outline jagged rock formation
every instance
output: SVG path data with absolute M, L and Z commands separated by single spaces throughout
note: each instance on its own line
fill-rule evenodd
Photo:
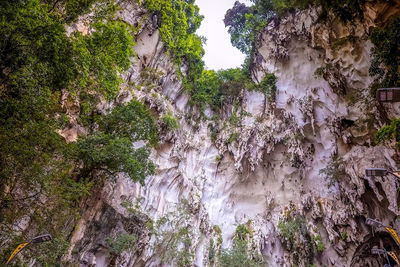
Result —
M 216 238 L 220 228 L 224 247 L 229 247 L 237 225 L 247 223 L 254 234 L 249 246 L 263 255 L 270 266 L 305 266 L 310 262 L 324 266 L 377 266 L 381 260 L 369 254 L 371 247 L 383 243 L 395 248 L 394 241 L 384 232 L 378 230 L 373 237 L 370 227 L 365 225 L 365 218 L 374 217 L 391 226 L 399 214 L 397 190 L 398 181 L 390 177 L 372 179 L 364 176 L 364 169 L 369 166 L 396 169 L 395 150 L 381 146 L 373 146 L 373 133 L 384 123 L 367 89 L 372 80 L 368 74 L 371 44 L 368 38 L 370 29 L 399 12 L 398 5 L 382 1 L 367 3 L 364 20 L 343 25 L 331 15 L 323 22 L 319 22 L 317 9 L 299 11 L 288 15 L 279 22 L 272 20 L 259 37 L 252 69 L 254 79 L 259 81 L 267 73 L 274 72 L 278 79 L 276 103 L 267 103 L 265 114 L 263 93 L 242 91 L 238 107 L 226 104 L 219 122 L 213 122 L 220 131 L 212 133 L 208 121 L 196 120 L 198 112 L 188 104 L 188 96 L 184 94 L 175 66 L 167 55 L 159 34 L 156 17 L 148 18 L 145 10 L 136 4 L 122 2 L 118 17 L 133 25 L 141 25 L 137 38 L 136 55 L 129 71 L 124 76 L 126 82 L 117 101 L 126 102 L 134 96 L 145 103 L 159 116 L 171 112 L 180 119 L 180 129 L 164 133 L 159 146 L 152 155 L 157 167 L 157 174 L 147 179 L 145 186 L 134 183 L 122 174 L 116 181 L 110 181 L 81 205 L 86 207 L 77 228 L 71 236 L 71 246 L 66 259 L 84 266 L 162 266 L 161 256 L 155 253 L 150 232 L 145 226 L 150 217 L 154 220 L 175 210 L 177 203 L 187 199 L 189 206 L 194 263 L 198 266 L 210 266 L 208 251 L 210 240 Z M 126 251 L 118 256 L 111 256 L 105 238 L 120 233 L 136 234 L 140 239 L 134 251 Z M 290 242 L 278 229 L 279 222 L 285 222 L 288 216 L 302 216 L 307 232 L 298 234 Z M 136 207 L 137 214 L 130 214 L 122 203 L 130 203 Z M 113 103 L 102 103 L 98 110 L 105 113 L 112 108 Z M 243 113 L 238 123 L 229 123 L 229 117 Z M 78 130 L 67 129 L 63 132 L 74 139 Z M 387 107 L 389 116 L 396 114 L 396 107 Z M 313 249 L 319 242 L 325 244 L 323 251 Z M 213 115 L 211 110 L 205 110 L 209 118 Z

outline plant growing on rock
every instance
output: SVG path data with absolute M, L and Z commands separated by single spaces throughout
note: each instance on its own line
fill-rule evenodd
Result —
M 397 149 L 400 148 L 400 119 L 393 119 L 390 124 L 385 126 L 378 130 L 376 134 L 375 139 L 378 144 L 382 144 L 386 142 L 395 142 L 395 146 Z
M 371 95 L 375 96 L 376 90 L 380 87 L 399 87 L 400 85 L 400 19 L 396 18 L 395 20 L 381 28 L 374 29 L 370 38 L 374 46 L 371 50 L 372 57 L 373 57 L 369 71 L 371 76 L 376 78 L 371 86 L 370 91 Z M 394 141 L 398 150 L 400 142 L 400 120 L 395 118 L 390 124 L 383 127 L 376 133 L 375 141 L 379 144 Z
M 342 158 L 338 157 L 333 157 L 326 167 L 320 170 L 320 174 L 324 175 L 326 180 L 328 181 L 328 185 L 331 186 L 335 183 L 339 181 L 342 177 L 346 176 L 345 167 L 345 162 Z
M 71 233 L 62 231 L 78 217 L 78 203 L 82 197 L 90 194 L 95 186 L 99 186 L 105 177 L 113 176 L 116 172 L 125 171 L 136 181 L 143 181 L 144 177 L 155 170 L 149 158 L 149 148 L 134 149 L 131 142 L 136 138 L 144 138 L 150 146 L 156 144 L 157 130 L 151 115 L 145 106 L 137 102 L 118 108 L 106 118 L 95 112 L 97 103 L 101 100 L 113 100 L 119 91 L 122 79 L 119 75 L 128 69 L 135 44 L 133 40 L 134 29 L 122 21 L 112 19 L 116 9 L 113 1 L 104 0 L 76 1 L 49 1 L 31 0 L 27 1 L 4 1 L 0 3 L 2 18 L 0 30 L 0 78 L 1 82 L 0 99 L 0 203 L 2 207 L 0 227 L 1 235 L 10 235 L 9 226 L 24 215 L 30 214 L 30 222 L 38 232 L 46 230 L 60 241 Z M 70 123 L 65 119 L 69 103 L 79 102 L 76 121 L 85 127 L 86 136 L 80 136 L 77 142 L 67 142 L 58 132 Z M 51 250 L 50 246 L 43 246 L 46 250 L 39 252 L 35 247 L 22 253 L 33 253 L 40 263 L 59 264 L 65 249 Z M 90 16 L 88 23 L 89 32 L 85 34 L 78 32 L 67 33 L 66 24 L 89 12 Z M 115 121 L 115 116 L 128 116 L 131 121 Z M 66 107 L 59 101 L 67 94 Z M 29 238 L 22 233 L 21 238 Z
M 236 133 L 231 133 L 227 141 L 226 142 L 227 144 L 231 144 L 232 142 L 236 141 L 239 135 L 239 133 L 234 132 Z
M 162 217 L 154 223 L 154 229 L 153 233 L 155 238 L 154 248 L 156 254 L 163 260 L 161 261 L 181 267 L 186 266 L 191 266 L 194 256 L 194 250 L 192 246 L 191 220 L 191 216 L 189 204 L 187 201 L 183 201 L 177 205 L 175 212 L 170 212 Z
M 287 247 L 290 248 L 295 246 L 295 244 L 299 238 L 299 235 L 305 235 L 307 232 L 305 219 L 298 215 L 294 215 L 294 216 L 289 215 L 287 219 L 285 220 L 280 220 L 278 223 L 278 227 L 280 234 L 288 243 L 287 242 Z
M 280 17 L 291 10 L 302 9 L 312 6 L 319 6 L 321 11 L 320 16 L 321 18 L 325 17 L 329 11 L 333 11 L 338 18 L 345 23 L 356 17 L 362 18 L 363 12 L 362 10 L 365 0 L 328 1 L 322 0 L 303 0 L 299 1 L 287 0 L 252 0 L 253 4 L 249 7 L 244 4 L 238 2 L 230 9 L 226 13 L 224 20 L 225 26 L 228 27 L 228 31 L 231 35 L 231 44 L 237 48 L 249 57 L 253 54 L 254 47 L 259 33 L 265 28 L 266 24 L 270 19 Z
M 276 82 L 277 78 L 276 77 L 273 73 L 267 73 L 259 84 L 258 83 L 257 89 L 263 93 L 264 94 L 264 98 L 263 115 L 264 116 L 266 110 L 266 106 L 267 100 L 271 103 L 274 103 L 276 100 L 276 89 L 277 91 Z
M 169 111 L 161 117 L 161 120 L 168 130 L 170 131 L 178 129 L 180 126 L 180 124 L 177 118 Z
M 324 251 L 325 249 L 325 244 L 323 242 L 320 234 L 315 235 L 311 236 L 311 238 L 315 254 L 316 253 L 320 253 Z
M 371 66 L 369 71 L 371 76 L 376 78 L 375 83 L 379 85 L 371 87 L 375 89 L 378 87 L 395 87 L 400 86 L 400 19 L 398 18 L 391 23 L 381 28 L 377 28 L 372 31 L 370 38 L 374 46 L 371 50 L 372 58 Z M 370 92 L 374 95 L 374 91 Z
M 110 114 L 102 119 L 99 123 L 99 131 L 95 132 L 91 135 L 85 137 L 79 138 L 77 145 L 77 153 L 78 157 L 84 164 L 82 171 L 83 175 L 89 175 L 95 170 L 103 171 L 108 175 L 112 177 L 119 172 L 126 172 L 132 180 L 141 182 L 143 185 L 145 177 L 154 174 L 155 167 L 149 159 L 150 153 L 149 146 L 145 146 L 135 149 L 131 143 L 142 140 L 146 141 L 150 144 L 155 145 L 158 140 L 157 128 L 154 119 L 144 105 L 135 100 L 128 104 L 116 107 Z
M 321 240 L 316 240 L 319 242 L 314 242 L 307 228 L 306 221 L 304 217 L 300 215 L 291 207 L 286 214 L 284 218 L 280 219 L 278 223 L 279 236 L 281 237 L 281 240 L 286 249 L 292 253 L 292 261 L 296 264 L 303 263 L 304 265 L 308 263 L 313 263 L 314 251 L 318 251 L 317 252 L 323 248 L 323 244 Z
M 325 76 L 327 72 L 333 69 L 333 65 L 330 63 L 326 64 L 325 65 L 320 67 L 315 70 L 314 75 L 314 76 L 319 78 L 324 77 L 324 74 Z
M 347 231 L 346 233 L 345 231 L 341 233 L 341 238 L 343 241 L 347 241 L 346 240 L 348 236 Z
M 144 0 L 143 3 L 146 8 L 154 15 L 158 18 L 158 25 L 162 39 L 166 45 L 177 66 L 179 66 L 184 62 L 188 64 L 188 69 L 184 78 L 184 83 L 186 87 L 192 87 L 192 85 L 200 76 L 204 67 L 204 62 L 201 60 L 205 50 L 202 47 L 203 39 L 195 34 L 195 32 L 199 27 L 203 17 L 199 14 L 199 10 L 198 6 L 194 4 L 194 0 L 190 0 L 186 1 L 182 0 L 173 1 L 167 0 Z
M 126 233 L 121 233 L 123 234 L 120 234 L 115 238 L 106 237 L 105 241 L 109 246 L 110 253 L 115 256 L 119 255 L 124 251 L 132 248 L 136 242 L 137 241 L 137 237 Z
M 244 266 L 249 267 L 263 266 L 264 262 L 260 255 L 256 253 L 249 253 L 248 242 L 250 242 L 252 236 L 252 232 L 248 225 L 249 224 L 241 224 L 237 226 L 235 236 L 233 242 L 233 247 L 230 249 L 222 249 L 218 254 L 218 266 L 227 267 L 240 267 Z

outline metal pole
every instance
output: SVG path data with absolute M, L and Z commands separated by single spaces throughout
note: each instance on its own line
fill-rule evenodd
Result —
M 387 172 L 393 175 L 400 180 L 400 171 L 390 171 L 388 170 Z

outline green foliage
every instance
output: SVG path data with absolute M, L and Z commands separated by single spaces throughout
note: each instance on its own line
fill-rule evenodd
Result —
M 184 62 L 188 63 L 188 70 L 186 74 L 185 81 L 186 85 L 189 86 L 200 76 L 204 66 L 202 59 L 205 50 L 202 47 L 203 39 L 194 33 L 198 29 L 203 18 L 199 13 L 199 8 L 194 4 L 194 0 L 177 0 L 173 1 L 165 0 L 145 0 L 144 5 L 147 9 L 158 17 L 160 24 L 160 31 L 161 37 L 175 60 L 175 61 L 179 67 L 183 61 Z
M 236 238 L 244 240 L 245 239 L 249 236 L 251 236 L 251 232 L 247 225 L 241 224 L 239 224 L 236 229 L 235 235 L 236 233 Z
M 278 15 L 282 15 L 287 11 L 295 9 L 304 9 L 315 3 L 317 1 L 311 0 L 271 0 L 272 4 Z
M 215 253 L 216 255 L 214 241 L 213 239 L 210 239 L 210 242 L 208 252 L 208 258 L 212 266 L 214 264 L 215 258 Z
M 251 90 L 257 87 L 244 70 L 240 68 L 236 68 L 234 69 L 230 69 L 217 71 L 211 70 L 204 70 L 200 78 L 195 82 L 191 91 L 190 90 L 192 104 L 197 106 L 204 110 L 206 105 L 210 105 L 211 108 L 215 110 L 219 110 L 224 102 L 228 102 L 232 103 L 243 89 L 247 89 Z
M 97 21 L 106 18 L 110 18 L 116 11 L 117 7 L 112 0 L 43 0 L 41 4 L 46 4 L 47 11 L 50 13 L 54 13 L 61 17 L 63 22 L 69 23 L 76 21 L 79 16 L 82 15 L 87 14 L 92 11 L 91 18 Z M 94 6 L 95 2 L 97 4 Z
M 297 9 L 303 9 L 313 5 L 321 6 L 322 12 L 319 16 L 325 16 L 327 12 L 331 11 L 343 22 L 347 22 L 356 17 L 362 18 L 363 13 L 362 9 L 365 3 L 365 0 L 272 0 L 273 5 L 278 14 L 281 15 L 290 10 Z
M 264 266 L 264 262 L 260 256 L 256 253 L 249 253 L 248 248 L 248 241 L 251 237 L 251 230 L 245 225 L 241 224 L 237 226 L 233 244 L 233 247 L 230 249 L 222 249 L 218 254 L 218 266 L 227 267 L 243 267 L 241 266 L 247 267 Z
M 186 266 L 191 266 L 194 256 L 194 249 L 192 246 L 192 230 L 190 208 L 187 201 L 183 201 L 176 206 L 176 211 L 168 213 L 155 222 L 154 227 L 154 231 L 155 241 L 154 248 L 156 252 L 160 257 L 163 263 L 167 263 L 172 265 L 181 267 Z
M 34 250 L 34 255 L 38 255 L 37 259 L 39 263 L 46 267 L 49 266 L 58 266 L 61 262 L 61 256 L 67 253 L 70 243 L 59 233 L 53 233 L 52 236 L 53 238 L 51 242 L 46 242 L 41 244 L 37 244 L 40 246 L 34 248 L 30 248 Z M 44 250 L 47 253 L 43 253 Z
M 378 144 L 382 144 L 386 142 L 391 142 L 395 141 L 396 143 L 396 148 L 400 148 L 400 119 L 396 118 L 392 120 L 390 124 L 383 127 L 376 133 L 375 139 Z
M 278 223 L 278 227 L 280 234 L 285 240 L 289 242 L 289 246 L 292 247 L 297 241 L 299 233 L 301 235 L 305 235 L 307 232 L 305 219 L 298 215 L 294 215 L 296 216 L 290 216 L 284 220 L 280 220 Z
M 231 42 L 233 46 L 237 48 L 243 53 L 249 56 L 252 54 L 256 38 L 258 34 L 266 25 L 268 19 L 274 16 L 274 10 L 271 1 L 265 1 L 253 0 L 254 5 L 248 7 L 240 2 L 236 2 L 233 8 L 227 11 L 224 20 L 225 26 L 228 27 L 228 31 L 231 35 Z
M 155 167 L 149 159 L 150 152 L 146 147 L 135 149 L 132 147 L 132 143 L 128 138 L 102 133 L 97 133 L 78 140 L 79 154 L 79 158 L 83 161 L 85 168 L 91 171 L 96 170 L 101 170 L 105 171 L 112 176 L 115 176 L 117 172 L 126 172 L 133 181 L 143 184 L 146 176 L 154 174 Z
M 82 196 L 89 195 L 94 184 L 101 184 L 104 175 L 100 172 L 93 176 L 95 169 L 111 175 L 119 171 L 126 171 L 133 180 L 143 182 L 145 176 L 154 172 L 154 166 L 149 159 L 149 145 L 157 144 L 157 129 L 154 120 L 144 105 L 134 101 L 126 106 L 118 107 L 104 119 L 94 113 L 96 104 L 102 99 L 111 100 L 118 94 L 121 81 L 119 74 L 127 70 L 130 64 L 129 58 L 133 55 L 133 29 L 123 22 L 111 19 L 116 7 L 112 1 L 104 0 L 94 1 L 70 0 L 50 1 L 28 0 L 24 1 L 1 1 L 0 6 L 0 186 L 0 231 L 2 236 L 11 236 L 13 231 L 9 226 L 28 213 L 36 231 L 49 231 L 61 241 L 67 233 L 59 231 L 78 217 L 78 203 Z M 65 108 L 61 104 L 62 95 L 67 95 L 67 106 L 76 100 L 80 102 L 79 122 L 88 127 L 89 136 L 79 138 L 78 143 L 67 143 L 57 132 L 68 124 Z M 89 27 L 92 31 L 85 35 L 78 32 L 67 34 L 65 22 L 74 20 L 81 14 L 88 13 L 95 1 L 96 5 Z M 35 255 L 44 264 L 55 265 L 60 263 L 63 250 L 54 251 L 55 246 L 41 246 L 46 249 Z M 134 149 L 131 143 L 137 140 L 146 140 L 148 145 L 139 149 Z M 17 239 L 8 245 L 14 246 Z M 99 128 L 95 127 L 94 122 L 98 122 Z M 29 238 L 22 233 L 21 238 Z
M 320 174 L 324 175 L 325 179 L 329 181 L 329 186 L 331 186 L 338 181 L 343 177 L 346 176 L 345 167 L 345 162 L 342 158 L 338 157 L 335 157 L 330 161 L 326 167 L 320 170 Z
M 231 133 L 227 141 L 226 140 L 227 144 L 230 144 L 236 140 L 237 140 L 237 139 L 239 135 L 239 134 L 235 132 L 236 133 Z
M 135 235 L 131 235 L 126 233 L 124 233 L 119 235 L 114 239 L 107 237 L 105 240 L 108 245 L 109 245 L 109 249 L 111 254 L 116 256 L 121 254 L 124 251 L 132 248 L 135 244 L 137 240 L 137 238 Z
M 133 49 L 134 43 L 131 34 L 132 29 L 122 22 L 118 21 L 113 21 L 106 23 L 95 23 L 93 26 L 95 31 L 89 36 L 83 36 L 79 33 L 74 33 L 74 49 L 78 52 L 78 57 L 75 64 L 78 80 L 72 85 L 81 88 L 87 86 L 97 90 L 101 93 L 108 99 L 114 98 L 118 94 L 120 83 L 122 80 L 118 74 L 128 69 L 130 64 L 130 58 L 133 54 Z
M 161 120 L 168 130 L 174 130 L 179 128 L 180 126 L 180 124 L 177 118 L 169 111 L 161 117 Z
M 315 70 L 314 75 L 316 77 L 321 78 L 325 76 L 329 71 L 333 69 L 333 65 L 330 63 L 326 64 L 325 65 L 320 67 Z
M 400 86 L 400 19 L 398 18 L 391 23 L 382 28 L 375 28 L 372 32 L 370 36 L 371 41 L 374 45 L 371 52 L 373 58 L 369 72 L 372 77 L 376 77 L 376 81 L 380 87 L 396 87 Z
M 312 236 L 311 238 L 314 250 L 317 253 L 323 252 L 325 249 L 325 244 L 323 243 L 321 235 L 317 234 L 319 235 Z
M 248 7 L 244 4 L 236 2 L 233 8 L 227 11 L 224 21 L 226 27 L 228 27 L 228 31 L 231 35 L 231 44 L 250 57 L 252 55 L 257 36 L 265 27 L 267 22 L 272 18 L 277 16 L 281 16 L 287 12 L 296 9 L 303 9 L 313 5 L 320 6 L 322 11 L 320 16 L 323 17 L 330 11 L 334 12 L 343 22 L 349 21 L 357 16 L 361 18 L 363 13 L 361 8 L 364 6 L 365 0 L 307 0 L 250 0 L 253 2 L 253 6 Z
M 154 174 L 155 168 L 153 164 L 149 159 L 150 152 L 147 145 L 137 149 L 133 147 L 132 143 L 141 140 L 146 141 L 151 145 L 156 145 L 158 140 L 157 129 L 154 119 L 147 108 L 140 102 L 134 100 L 126 105 L 117 106 L 111 113 L 103 118 L 99 122 L 99 130 L 88 136 L 82 137 L 78 140 L 78 157 L 84 164 L 84 173 L 89 173 L 94 170 L 102 170 L 113 176 L 118 172 L 124 172 L 128 174 L 133 181 L 143 184 L 145 177 Z
M 371 50 L 372 57 L 373 57 L 369 71 L 371 76 L 375 77 L 375 80 L 370 89 L 370 93 L 374 96 L 378 87 L 399 87 L 400 85 L 400 19 L 398 18 L 382 28 L 377 28 L 372 31 L 370 38 L 374 46 Z M 376 134 L 375 140 L 379 144 L 392 141 L 396 142 L 396 148 L 398 149 L 400 145 L 400 119 L 393 119 L 390 124 L 381 128 Z
M 257 89 L 265 94 L 265 95 L 269 100 L 271 102 L 275 102 L 276 98 L 276 89 L 277 91 L 276 82 L 277 78 L 276 77 L 273 73 L 267 73 L 264 77 L 262 81 L 258 84 L 258 88 Z
M 246 240 L 236 240 L 234 243 L 233 248 L 229 250 L 222 250 L 218 256 L 218 266 L 225 267 L 249 267 L 264 266 L 263 261 L 259 259 L 255 259 L 251 258 L 248 254 L 248 249 Z
M 106 116 L 99 121 L 99 130 L 105 133 L 127 138 L 132 142 L 135 142 L 141 140 L 146 140 L 150 145 L 155 146 L 158 142 L 158 133 L 157 126 L 153 117 L 147 107 L 143 104 L 136 100 L 132 100 L 131 102 L 125 105 L 121 105 L 114 108 L 111 113 Z
M 216 234 L 221 235 L 222 233 L 221 229 L 218 225 L 214 225 L 213 228 L 213 230 Z
M 341 238 L 343 241 L 347 241 L 346 240 L 348 236 L 347 232 L 342 232 L 341 234 Z

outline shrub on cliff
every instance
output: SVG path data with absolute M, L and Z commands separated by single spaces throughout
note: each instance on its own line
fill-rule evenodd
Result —
M 161 37 L 179 68 L 179 70 L 182 63 L 187 63 L 188 69 L 186 74 L 184 77 L 184 82 L 187 87 L 190 87 L 197 78 L 201 75 L 204 65 L 202 58 L 204 51 L 202 44 L 204 40 L 195 34 L 195 32 L 200 26 L 203 16 L 200 15 L 198 6 L 194 4 L 194 0 L 178 0 L 174 1 L 166 0 L 144 0 L 144 6 L 158 18 L 160 23 L 160 31 Z
M 251 0 L 254 5 L 248 6 L 237 1 L 233 7 L 227 11 L 224 20 L 225 26 L 228 27 L 228 31 L 231 35 L 231 41 L 233 45 L 248 56 L 252 55 L 257 35 L 264 29 L 270 19 L 281 16 L 285 13 L 297 9 L 303 9 L 313 5 L 321 7 L 321 12 L 320 16 L 323 17 L 331 10 L 339 19 L 345 23 L 357 16 L 362 18 L 363 11 L 362 10 L 365 0 L 303 0 L 299 1 L 295 0 Z
M 400 87 L 400 19 L 398 18 L 383 27 L 374 29 L 371 34 L 371 40 L 374 46 L 371 50 L 372 59 L 371 66 L 369 71 L 371 76 L 376 78 L 369 91 L 373 97 L 374 96 L 378 87 Z M 394 142 L 397 149 L 400 148 L 400 119 L 394 118 L 390 124 L 383 127 L 376 133 L 375 141 L 379 144 Z
M 233 100 L 237 98 L 242 89 L 253 89 L 256 87 L 253 81 L 245 73 L 241 68 L 235 68 L 231 69 L 217 71 L 211 70 L 204 70 L 198 80 L 194 84 L 193 89 L 188 92 L 191 94 L 191 103 L 199 107 L 204 110 L 207 104 L 214 110 L 219 110 L 224 102 L 228 101 L 233 104 Z
M 2 236 L 12 239 L 14 232 L 9 226 L 24 215 L 30 214 L 30 219 L 39 232 L 45 229 L 58 239 L 63 240 L 63 233 L 58 229 L 64 229 L 64 223 L 76 215 L 77 203 L 82 196 L 89 194 L 95 179 L 98 185 L 101 177 L 93 175 L 95 170 L 105 169 L 106 172 L 126 171 L 134 180 L 143 182 L 144 177 L 154 172 L 154 167 L 149 159 L 149 151 L 147 146 L 137 149 L 132 146 L 132 141 L 142 138 L 148 141 L 148 145 L 154 145 L 157 141 L 156 127 L 151 115 L 144 105 L 134 102 L 126 106 L 119 107 L 104 119 L 94 111 L 100 99 L 114 99 L 119 90 L 121 81 L 119 73 L 126 71 L 130 64 L 130 58 L 133 54 L 133 29 L 123 22 L 116 20 L 102 20 L 111 17 L 116 8 L 109 0 L 89 1 L 67 0 L 61 1 L 37 0 L 25 1 L 0 1 L 0 8 L 0 207 L 0 231 Z M 88 136 L 80 138 L 78 143 L 68 143 L 56 132 L 69 124 L 66 111 L 61 102 L 61 97 L 66 91 L 68 96 L 67 103 L 81 100 L 79 122 L 84 122 L 88 129 Z M 65 23 L 74 20 L 80 15 L 87 13 L 95 1 L 96 9 L 88 27 L 93 30 L 85 35 L 78 32 L 67 34 Z M 60 256 L 65 250 L 60 250 L 42 254 L 39 260 L 43 263 L 60 263 Z M 95 121 L 100 123 L 99 129 L 95 130 Z M 28 238 L 23 235 L 14 239 Z M 123 118 L 116 123 L 118 115 Z
M 248 243 L 252 237 L 252 233 L 248 226 L 249 225 L 241 224 L 237 226 L 235 234 L 233 241 L 233 245 L 231 249 L 222 249 L 218 252 L 217 263 L 218 266 L 227 267 L 251 267 L 264 266 L 265 263 L 261 256 L 256 252 L 249 252 Z
M 391 23 L 381 28 L 375 28 L 372 32 L 370 38 L 374 46 L 371 50 L 372 59 L 371 66 L 369 71 L 371 76 L 376 78 L 376 82 L 382 87 L 400 87 L 400 19 L 398 18 Z

